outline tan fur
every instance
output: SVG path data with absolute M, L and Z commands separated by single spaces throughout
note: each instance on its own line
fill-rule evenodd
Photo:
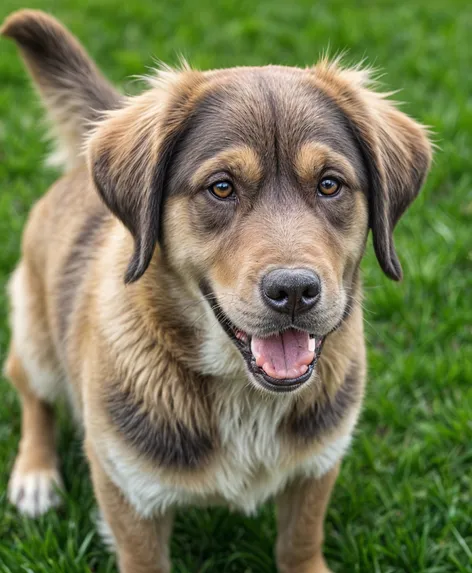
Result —
M 323 557 L 322 549 L 323 539 L 323 523 L 331 492 L 339 472 L 339 468 L 337 466 L 317 481 L 305 480 L 296 481 L 277 498 L 278 537 L 277 546 L 277 556 L 280 573 L 329 573 Z
M 245 146 L 239 148 L 226 150 L 224 153 L 205 162 L 197 171 L 192 179 L 192 183 L 195 188 L 201 188 L 207 179 L 222 168 L 224 169 L 229 166 L 230 171 L 239 177 L 245 179 L 249 185 L 257 186 L 261 179 L 262 173 L 261 160 L 252 148 Z
M 341 165 L 344 172 L 346 172 L 349 179 L 355 187 L 358 185 L 357 176 L 350 163 L 340 154 L 334 152 L 329 146 L 319 143 L 310 142 L 301 147 L 295 160 L 295 168 L 298 176 L 304 183 L 313 185 L 315 181 L 319 179 L 320 173 L 320 167 L 324 165 Z
M 12 479 L 14 504 L 38 494 L 42 502 L 28 513 L 42 513 L 55 502 L 51 494 L 58 480 L 50 402 L 65 391 L 83 428 L 96 496 L 115 543 L 122 573 L 167 573 L 170 569 L 168 546 L 173 512 L 178 506 L 224 504 L 250 513 L 271 496 L 277 496 L 279 511 L 278 565 L 281 572 L 327 573 L 322 553 L 323 521 L 338 465 L 348 446 L 362 406 L 366 369 L 359 267 L 370 227 L 380 265 L 393 279 L 402 276 L 392 237 L 395 223 L 418 192 L 429 165 L 430 151 L 425 130 L 369 89 L 365 73 L 323 62 L 308 70 L 278 67 L 229 69 L 198 72 L 188 68 L 161 71 L 144 94 L 123 100 L 105 81 L 76 40 L 58 22 L 43 13 L 24 11 L 9 16 L 1 31 L 16 42 L 62 135 L 61 144 L 73 166 L 33 208 L 24 234 L 21 261 L 10 284 L 12 343 L 5 371 L 23 398 L 22 440 Z M 264 335 L 258 323 L 280 320 L 280 330 L 293 326 L 288 317 L 269 315 L 260 290 L 262 276 L 277 267 L 315 269 L 323 286 L 315 311 L 291 318 L 296 328 L 325 335 L 323 351 L 311 377 L 293 393 L 269 392 L 251 375 L 236 345 L 223 328 L 228 322 L 245 332 Z M 321 176 L 327 173 L 344 181 L 340 197 L 326 200 L 315 193 Z M 222 203 L 206 191 L 216 179 L 230 179 L 237 192 L 233 202 Z M 60 68 L 50 69 L 55 54 L 62 57 Z M 78 67 L 82 81 L 71 81 Z M 73 54 L 74 66 L 63 65 Z M 87 162 L 81 154 L 85 139 Z M 36 482 L 24 476 L 41 475 Z
M 145 519 L 139 518 L 133 508 L 123 498 L 122 494 L 104 472 L 99 461 L 97 460 L 93 447 L 87 445 L 86 449 L 91 468 L 92 479 L 96 496 L 104 515 L 113 532 L 113 541 L 120 549 L 119 558 L 120 572 L 125 573 L 167 573 L 170 569 L 169 549 L 168 544 L 171 532 L 173 517 L 172 513 L 156 519 Z

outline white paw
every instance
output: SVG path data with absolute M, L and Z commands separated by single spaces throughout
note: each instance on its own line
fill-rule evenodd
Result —
M 14 471 L 10 479 L 8 490 L 8 497 L 10 502 L 17 507 L 18 511 L 23 514 L 30 517 L 37 517 L 47 512 L 50 508 L 58 506 L 62 500 L 59 491 L 63 489 L 61 478 L 57 470 L 41 470 L 24 473 Z

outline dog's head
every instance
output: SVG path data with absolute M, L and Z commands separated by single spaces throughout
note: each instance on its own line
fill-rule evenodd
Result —
M 201 73 L 189 70 L 163 73 L 150 91 L 133 99 L 122 109 L 113 112 L 98 128 L 89 143 L 89 159 L 92 175 L 103 200 L 134 236 L 135 250 L 126 274 L 126 282 L 137 281 L 147 269 L 157 245 L 172 268 L 201 289 L 226 332 L 241 351 L 253 382 L 273 391 L 293 391 L 310 378 L 326 337 L 349 316 L 356 276 L 370 227 L 379 264 L 388 276 L 399 281 L 402 273 L 392 240 L 395 224 L 419 191 L 430 163 L 431 150 L 424 128 L 399 111 L 381 95 L 369 90 L 367 74 L 324 62 L 308 70 L 281 67 L 239 68 Z

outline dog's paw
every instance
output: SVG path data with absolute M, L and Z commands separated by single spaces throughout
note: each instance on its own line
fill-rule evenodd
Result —
M 48 470 L 40 470 L 23 473 L 18 471 L 14 471 L 10 479 L 8 490 L 8 497 L 10 502 L 17 508 L 19 512 L 29 517 L 37 517 L 47 512 L 50 508 L 57 507 L 61 502 L 60 492 L 63 488 L 61 478 L 58 471 L 54 469 Z

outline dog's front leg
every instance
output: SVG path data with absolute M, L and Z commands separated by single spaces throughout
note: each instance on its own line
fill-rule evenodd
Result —
M 137 515 L 136 511 L 125 499 L 122 493 L 108 477 L 102 468 L 92 448 L 89 444 L 86 449 L 90 464 L 93 484 L 96 497 L 107 524 L 111 530 L 116 548 L 120 573 L 169 573 L 171 569 L 169 555 L 169 540 L 172 528 L 173 515 L 169 513 L 158 518 L 145 519 Z
M 322 551 L 324 518 L 332 490 L 340 468 L 337 466 L 319 479 L 311 478 L 298 479 L 293 482 L 277 497 L 277 512 L 278 534 L 276 552 L 279 573 L 331 573 L 324 560 Z

